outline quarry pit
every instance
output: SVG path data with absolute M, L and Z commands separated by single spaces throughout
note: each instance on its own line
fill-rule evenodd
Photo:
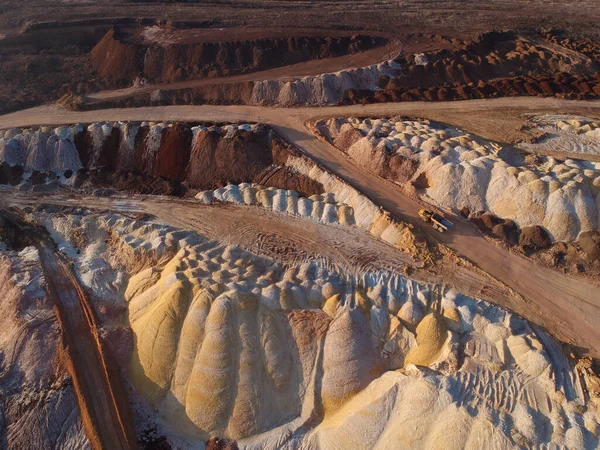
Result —
M 6 296 L 0 301 L 0 440 L 2 448 L 165 449 L 591 449 L 600 446 L 600 381 L 598 377 L 600 297 L 600 42 L 593 32 L 556 27 L 507 26 L 442 29 L 432 18 L 428 27 L 375 25 L 324 24 L 297 4 L 297 25 L 286 26 L 294 12 L 255 26 L 233 26 L 249 6 L 263 20 L 264 4 L 208 5 L 204 20 L 185 2 L 175 8 L 190 15 L 173 19 L 131 16 L 31 22 L 0 30 L 0 283 Z M 421 219 L 425 209 L 450 224 L 444 232 Z M 340 7 L 324 1 L 324 15 Z M 87 8 L 75 3 L 65 17 Z M 136 9 L 136 5 L 115 5 L 115 11 Z M 390 4 L 379 5 L 394 18 Z M 220 18 L 211 8 L 231 14 Z

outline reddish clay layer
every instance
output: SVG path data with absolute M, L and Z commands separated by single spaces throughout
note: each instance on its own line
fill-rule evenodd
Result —
M 223 42 L 178 43 L 166 45 L 150 45 L 138 41 L 131 35 L 111 29 L 91 52 L 92 63 L 102 78 L 119 85 L 130 85 L 140 74 L 152 83 L 161 83 L 245 73 L 307 61 L 357 53 L 387 43 L 385 38 L 360 35 L 335 37 L 305 37 L 271 38 Z
M 162 129 L 158 147 L 150 141 L 150 126 L 141 126 L 135 137 L 133 150 L 128 150 L 126 145 L 121 144 L 121 129 L 114 127 L 100 148 L 96 148 L 91 133 L 87 130 L 76 135 L 75 141 L 82 163 L 90 172 L 82 171 L 78 176 L 76 184 L 80 186 L 86 181 L 93 185 L 127 190 L 138 193 L 182 195 L 189 189 L 215 189 L 230 183 L 253 182 L 267 186 L 295 190 L 305 195 L 323 193 L 323 185 L 286 166 L 288 156 L 295 153 L 294 149 L 281 141 L 266 127 L 259 127 L 256 131 L 236 130 L 230 135 L 225 134 L 226 130 L 215 126 L 199 132 L 194 140 L 190 126 L 183 124 L 175 124 Z M 133 151 L 135 155 L 133 167 L 120 167 L 119 162 L 129 160 L 125 151 Z
M 461 41 L 452 48 L 426 52 L 421 56 L 412 55 L 399 61 L 403 68 L 402 74 L 394 78 L 382 77 L 379 84 L 381 91 L 349 91 L 343 102 L 347 104 L 375 102 L 402 101 L 443 101 L 525 95 L 556 96 L 574 99 L 586 99 L 600 97 L 600 81 L 598 59 L 600 47 L 588 41 L 576 41 L 549 34 L 543 36 L 535 35 L 523 37 L 511 32 L 487 33 L 472 41 Z M 556 47 L 556 42 L 571 51 L 564 51 Z

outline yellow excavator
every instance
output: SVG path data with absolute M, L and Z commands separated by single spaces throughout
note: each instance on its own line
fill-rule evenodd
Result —
M 424 222 L 433 224 L 433 228 L 442 233 L 448 231 L 454 224 L 439 214 L 431 210 L 425 209 L 421 209 L 418 214 Z

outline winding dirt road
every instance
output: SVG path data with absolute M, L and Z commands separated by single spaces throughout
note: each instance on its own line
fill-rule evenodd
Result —
M 406 195 L 394 184 L 357 167 L 338 150 L 314 137 L 305 126 L 305 122 L 327 117 L 407 115 L 440 120 L 492 139 L 510 135 L 528 115 L 547 113 L 573 113 L 600 117 L 600 101 L 568 101 L 551 98 L 534 98 L 528 97 L 441 103 L 395 103 L 334 107 L 281 109 L 247 106 L 176 106 L 70 112 L 48 106 L 23 111 L 0 117 L 0 128 L 49 124 L 56 125 L 78 122 L 147 120 L 241 122 L 263 122 L 269 124 L 285 139 L 359 190 L 400 219 L 413 224 L 443 243 L 513 290 L 517 295 L 511 306 L 514 311 L 548 329 L 558 338 L 580 348 L 582 353 L 600 358 L 600 333 L 595 320 L 600 316 L 599 286 L 578 278 L 570 278 L 559 272 L 541 267 L 486 240 L 473 225 L 457 217 L 452 217 L 455 226 L 451 234 L 440 235 L 418 219 L 418 211 L 423 205 Z
M 287 81 L 302 77 L 319 75 L 325 73 L 333 73 L 343 70 L 373 65 L 396 58 L 399 53 L 401 45 L 397 40 L 392 39 L 385 45 L 357 53 L 323 59 L 312 60 L 266 70 L 237 75 L 214 78 L 206 78 L 168 83 L 154 84 L 138 87 L 131 87 L 113 90 L 106 90 L 86 95 L 87 101 L 93 104 L 101 101 L 117 99 L 152 92 L 158 90 L 176 90 L 217 85 L 227 85 L 239 83 L 268 80 L 281 81 Z

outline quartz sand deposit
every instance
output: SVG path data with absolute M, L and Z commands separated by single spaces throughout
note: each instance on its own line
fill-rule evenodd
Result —
M 521 227 L 538 225 L 544 227 L 555 241 L 575 241 L 581 232 L 598 230 L 600 209 L 600 163 L 570 159 L 562 160 L 541 156 L 532 161 L 523 158 L 515 151 L 484 140 L 465 132 L 427 121 L 349 118 L 324 120 L 316 124 L 322 135 L 364 168 L 399 183 L 412 183 L 426 200 L 440 207 L 457 211 L 465 207 L 472 212 L 490 212 L 501 218 L 512 220 Z
M 133 345 L 124 364 L 136 392 L 159 414 L 161 432 L 199 447 L 209 436 L 226 436 L 245 448 L 325 448 L 399 448 L 513 448 L 557 445 L 572 449 L 596 448 L 599 418 L 594 398 L 585 394 L 594 381 L 573 367 L 555 341 L 514 314 L 440 286 L 415 282 L 403 275 L 383 270 L 353 273 L 346 268 L 309 261 L 286 265 L 234 246 L 222 244 L 192 232 L 112 214 L 76 213 L 61 215 L 42 210 L 30 215 L 45 224 L 62 251 L 70 256 L 83 283 L 115 306 L 126 306 L 125 317 L 133 333 Z M 83 230 L 74 240 L 73 229 Z
M 526 149 L 533 152 L 550 152 L 559 157 L 562 153 L 566 156 L 579 156 L 583 158 L 587 156 L 593 156 L 600 157 L 600 126 L 597 120 L 585 117 L 578 116 L 558 115 L 535 116 L 531 121 L 535 129 L 542 133 L 534 142 L 522 143 L 521 146 Z

